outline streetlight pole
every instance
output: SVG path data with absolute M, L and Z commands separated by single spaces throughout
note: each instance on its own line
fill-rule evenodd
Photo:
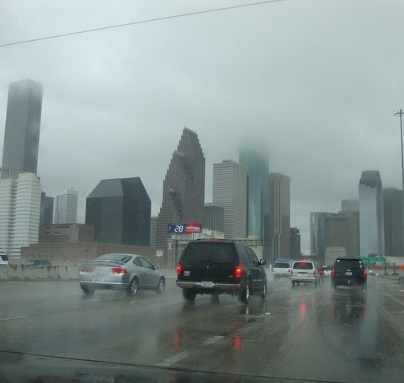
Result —
M 402 122 L 403 110 L 401 109 L 393 114 L 396 116 L 399 115 L 400 119 L 400 127 L 401 141 L 400 139 L 401 145 L 401 160 L 402 178 L 402 220 L 403 230 L 404 228 L 404 170 L 403 151 L 403 137 Z M 402 242 L 404 246 L 404 230 L 403 232 L 403 237 Z
M 404 169 L 403 150 L 403 138 L 402 121 L 402 117 L 404 113 L 401 108 L 400 110 L 394 113 L 395 116 L 399 115 L 400 117 L 400 125 L 401 141 L 400 139 L 401 145 L 401 160 L 402 178 L 402 190 L 404 194 Z

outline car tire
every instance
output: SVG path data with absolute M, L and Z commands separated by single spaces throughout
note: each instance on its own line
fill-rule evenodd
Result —
M 261 291 L 261 295 L 260 293 L 262 299 L 265 300 L 265 299 L 267 295 L 267 283 L 268 282 L 264 281 Z
M 185 300 L 192 302 L 195 300 L 196 294 L 195 290 L 187 288 L 183 288 L 183 296 Z
M 95 290 L 92 288 L 88 286 L 82 286 L 81 288 L 83 292 L 86 296 L 90 296 L 94 294 Z
M 249 303 L 251 291 L 251 285 L 249 280 L 247 280 L 244 287 L 241 291 L 239 297 L 239 299 L 242 303 L 247 304 Z
M 139 283 L 138 279 L 135 276 L 131 281 L 127 289 L 127 295 L 130 296 L 134 296 L 136 295 L 138 291 Z
M 158 290 L 156 290 L 159 295 L 163 294 L 163 293 L 165 290 L 165 278 L 163 277 L 161 277 L 158 284 L 157 289 Z

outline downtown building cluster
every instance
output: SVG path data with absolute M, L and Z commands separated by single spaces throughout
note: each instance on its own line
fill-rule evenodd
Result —
M 7 111 L 0 190 L 0 248 L 13 257 L 19 257 L 22 252 L 31 256 L 55 254 L 64 259 L 77 259 L 85 253 L 93 257 L 105 251 L 138 251 L 151 258 L 158 264 L 170 267 L 174 265 L 181 247 L 192 238 L 222 238 L 243 241 L 254 247 L 259 255 L 271 263 L 280 258 L 296 259 L 301 256 L 299 229 L 290 225 L 290 178 L 285 174 L 270 172 L 267 149 L 248 146 L 240 147 L 238 160 L 226 159 L 213 165 L 212 201 L 205 201 L 205 157 L 197 133 L 187 128 L 183 129 L 178 146 L 174 151 L 163 182 L 162 203 L 158 216 L 151 218 L 151 201 L 141 179 L 137 177 L 101 180 L 86 199 L 85 224 L 77 224 L 78 192 L 72 189 L 55 198 L 47 196 L 43 190 L 37 172 L 42 100 L 42 86 L 31 79 L 10 83 Z M 402 222 L 400 192 L 394 189 L 382 190 L 379 172 L 364 172 L 359 187 L 359 200 L 345 201 L 339 213 L 320 212 L 311 214 L 311 254 L 321 261 L 325 261 L 327 252 L 338 251 L 347 255 L 368 254 L 398 255 L 403 253 Z M 173 225 L 189 224 L 202 227 L 201 233 L 188 235 L 172 234 L 168 228 Z

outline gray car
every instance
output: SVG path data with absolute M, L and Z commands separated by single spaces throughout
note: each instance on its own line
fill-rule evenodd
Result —
M 95 290 L 108 289 L 117 289 L 125 291 L 129 295 L 135 295 L 139 289 L 144 289 L 155 290 L 158 294 L 162 294 L 165 289 L 165 278 L 158 269 L 158 266 L 153 265 L 149 260 L 140 255 L 120 253 L 103 254 L 94 260 L 85 261 L 80 264 L 79 271 L 79 284 L 85 295 L 92 295 Z

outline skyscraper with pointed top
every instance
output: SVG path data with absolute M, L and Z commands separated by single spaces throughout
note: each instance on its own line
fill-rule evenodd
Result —
M 166 254 L 168 234 L 168 225 L 186 223 L 190 221 L 198 222 L 202 224 L 204 219 L 205 166 L 205 157 L 196 132 L 184 127 L 177 149 L 173 154 L 163 184 L 163 196 L 162 205 L 157 219 L 156 248 Z

